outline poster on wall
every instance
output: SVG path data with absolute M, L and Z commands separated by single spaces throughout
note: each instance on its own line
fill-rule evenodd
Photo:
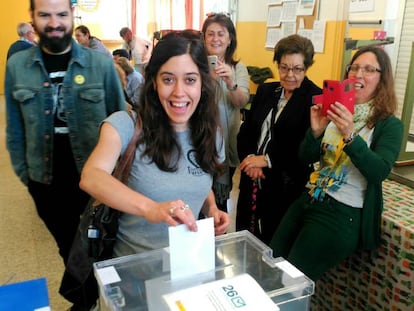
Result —
M 281 22 L 296 22 L 296 18 L 297 14 L 296 14 L 298 3 L 296 2 L 284 2 L 282 8 Z
M 314 46 L 314 51 L 317 53 L 323 53 L 324 51 L 325 33 L 326 23 L 323 21 L 315 20 L 312 29 L 298 29 L 297 34 L 298 34 L 311 40 Z
M 282 37 L 286 37 L 288 36 L 296 33 L 296 22 L 284 22 L 286 23 L 282 23 L 281 32 L 282 30 Z
M 316 0 L 300 0 L 299 3 L 296 14 L 302 16 L 308 16 L 313 15 L 315 4 Z
M 266 40 L 265 47 L 269 49 L 273 49 L 278 41 L 281 39 L 281 29 L 279 28 L 267 28 Z
M 280 26 L 281 10 L 281 6 L 269 6 L 268 10 L 267 27 L 271 27 Z
M 350 0 L 349 5 L 349 12 L 352 13 L 366 12 L 370 12 L 374 11 L 375 5 L 374 7 L 375 1 L 376 0 Z
M 325 21 L 315 20 L 314 22 L 313 29 L 312 40 L 314 47 L 316 53 L 323 53 L 324 51 L 325 35 L 326 23 Z

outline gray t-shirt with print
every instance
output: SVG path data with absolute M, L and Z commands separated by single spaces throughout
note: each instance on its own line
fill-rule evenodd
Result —
M 177 139 L 182 149 L 182 155 L 178 163 L 178 170 L 174 172 L 166 172 L 159 170 L 155 163 L 151 163 L 147 157 L 141 158 L 142 144 L 137 150 L 128 181 L 128 186 L 155 201 L 161 202 L 180 199 L 189 205 L 196 219 L 204 202 L 212 187 L 212 176 L 201 169 L 195 159 L 195 151 L 192 147 L 191 143 L 190 130 L 182 132 L 177 132 Z M 145 218 L 125 213 L 121 215 L 119 222 L 119 230 L 114 251 L 116 257 L 162 248 L 168 246 L 168 223 L 149 223 Z M 115 127 L 121 138 L 123 153 L 134 132 L 134 125 L 129 115 L 124 110 L 113 114 L 105 120 Z M 224 147 L 221 139 L 217 134 L 218 147 L 222 162 L 224 159 Z

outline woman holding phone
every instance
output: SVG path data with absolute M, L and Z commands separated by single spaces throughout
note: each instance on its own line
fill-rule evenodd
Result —
M 237 45 L 236 31 L 233 23 L 227 15 L 222 13 L 209 13 L 203 24 L 202 30 L 206 48 L 209 56 L 211 74 L 217 82 L 216 92 L 220 115 L 220 122 L 225 140 L 226 163 L 227 168 L 224 174 L 214 180 L 213 187 L 218 207 L 222 210 L 227 212 L 227 203 L 232 187 L 232 177 L 236 168 L 239 163 L 237 152 L 237 135 L 241 124 L 240 109 L 246 105 L 249 99 L 249 78 L 247 67 L 240 61 L 235 59 L 234 55 Z
M 329 107 L 326 116 L 322 112 L 322 104 L 312 105 L 310 118 L 311 124 L 300 147 L 300 159 L 309 164 L 319 160 L 318 170 L 311 174 L 309 181 L 310 188 L 291 205 L 281 222 L 270 243 L 275 257 L 282 256 L 313 280 L 319 279 L 326 271 L 354 253 L 357 249 L 366 250 L 375 250 L 379 245 L 381 234 L 381 215 L 383 207 L 382 182 L 387 178 L 398 155 L 401 147 L 403 128 L 401 120 L 394 116 L 398 106 L 394 88 L 393 73 L 389 56 L 381 47 L 369 46 L 357 50 L 346 69 L 346 78 L 355 78 L 355 104 L 353 114 L 343 104 L 336 102 Z

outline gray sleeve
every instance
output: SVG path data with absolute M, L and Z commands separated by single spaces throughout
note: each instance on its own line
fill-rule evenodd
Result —
M 240 88 L 247 94 L 251 93 L 250 92 L 249 74 L 248 73 L 247 68 L 240 60 L 235 67 L 235 78 L 239 88 Z
M 122 145 L 121 154 L 124 152 L 127 146 L 133 135 L 134 131 L 134 125 L 133 121 L 127 111 L 117 111 L 104 120 L 103 122 L 107 122 L 111 124 L 115 129 L 118 133 L 121 139 Z

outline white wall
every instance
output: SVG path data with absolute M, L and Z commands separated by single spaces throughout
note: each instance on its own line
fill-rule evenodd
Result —
M 327 0 L 319 0 L 319 10 L 318 19 L 326 21 L 339 21 L 347 19 L 348 16 L 349 0 L 341 0 L 337 1 Z
M 246 22 L 257 21 L 267 21 L 267 11 L 268 5 L 267 7 L 268 0 L 238 0 L 238 21 Z
M 387 1 L 388 2 L 398 2 L 398 0 L 374 0 L 374 10 L 371 12 L 362 12 L 354 13 L 350 12 L 349 17 L 350 21 L 354 20 L 365 21 L 367 22 L 372 21 L 384 20 L 386 12 Z

